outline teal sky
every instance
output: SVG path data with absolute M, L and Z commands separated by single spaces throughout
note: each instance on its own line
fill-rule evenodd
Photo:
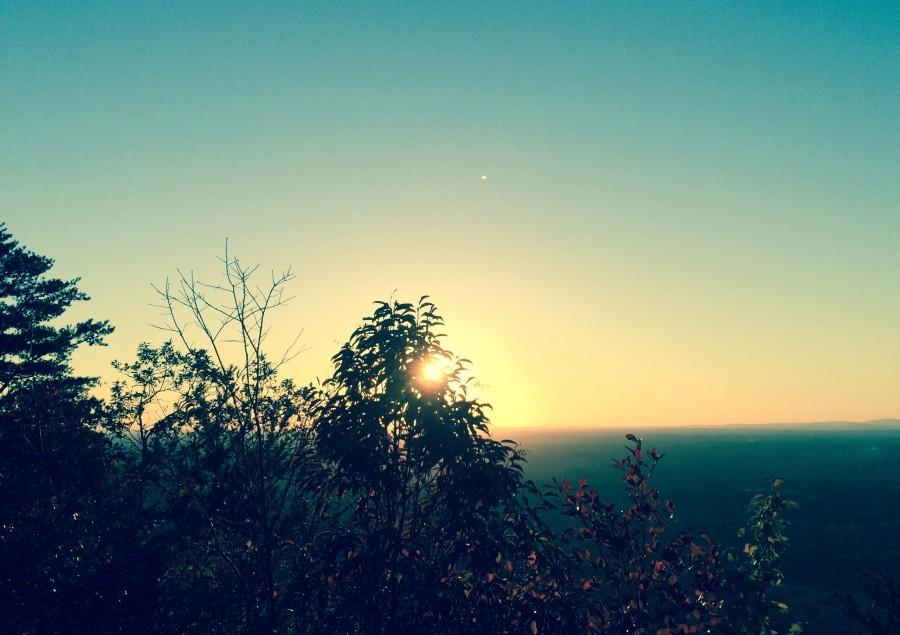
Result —
M 816 3 L 244 2 L 0 2 L 0 212 L 14 235 L 34 250 L 56 257 L 60 275 L 79 275 L 94 301 L 80 312 L 110 319 L 118 326 L 108 349 L 79 356 L 81 367 L 106 376 L 110 358 L 128 358 L 139 340 L 158 338 L 151 286 L 180 268 L 211 271 L 226 239 L 245 260 L 297 271 L 296 299 L 283 314 L 284 333 L 303 327 L 306 351 L 293 370 L 304 378 L 326 373 L 328 358 L 377 297 L 431 294 L 446 315 L 453 346 L 472 360 L 500 424 L 542 425 L 675 424 L 900 417 L 900 3 Z

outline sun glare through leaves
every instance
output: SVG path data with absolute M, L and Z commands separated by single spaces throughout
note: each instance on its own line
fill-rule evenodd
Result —
M 419 362 L 415 377 L 415 382 L 422 390 L 432 391 L 444 385 L 447 381 L 453 369 L 453 364 L 451 360 L 445 357 L 431 356 L 422 358 Z

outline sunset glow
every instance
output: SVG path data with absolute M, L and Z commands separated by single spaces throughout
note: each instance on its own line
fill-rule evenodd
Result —
M 297 3 L 269 13 L 238 4 L 213 9 L 52 11 L 28 2 L 2 8 L 4 64 L 0 113 L 0 206 L 11 231 L 27 245 L 54 256 L 60 276 L 81 276 L 92 314 L 117 326 L 107 348 L 78 352 L 77 369 L 113 381 L 109 360 L 128 358 L 141 340 L 166 337 L 146 327 L 160 320 L 153 288 L 181 270 L 213 275 L 227 239 L 233 252 L 264 271 L 296 270 L 290 302 L 273 315 L 268 345 L 278 358 L 301 330 L 300 354 L 284 370 L 301 383 L 329 375 L 331 356 L 376 299 L 432 297 L 445 317 L 448 349 L 473 361 L 471 369 L 498 425 L 540 427 L 875 419 L 900 414 L 900 222 L 898 93 L 897 16 L 811 5 L 643 7 L 566 4 L 525 9 L 507 4 L 360 9 L 338 3 Z
M 122 633 L 528 635 L 610 633 L 900 633 L 900 505 L 900 159 L 900 2 L 400 2 L 80 2 L 0 0 L 0 564 L 0 634 Z

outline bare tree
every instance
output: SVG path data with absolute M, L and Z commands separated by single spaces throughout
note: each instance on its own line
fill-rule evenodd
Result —
M 157 290 L 167 322 L 159 327 L 172 335 L 172 340 L 157 349 L 143 344 L 134 363 L 117 365 L 127 378 L 113 389 L 119 425 L 137 448 L 138 480 L 142 499 L 146 482 L 151 481 L 155 489 L 151 502 L 171 516 L 173 507 L 186 510 L 203 530 L 209 548 L 198 559 L 208 562 L 204 581 L 233 599 L 241 609 L 234 618 L 254 632 L 279 632 L 286 613 L 294 613 L 303 596 L 304 577 L 294 574 L 298 558 L 303 561 L 326 508 L 326 480 L 311 448 L 309 417 L 319 398 L 317 388 L 279 379 L 279 370 L 297 354 L 300 335 L 274 360 L 265 353 L 271 313 L 287 303 L 286 286 L 295 276 L 289 271 L 271 275 L 264 285 L 257 284 L 258 267 L 244 267 L 226 248 L 221 281 L 209 284 L 183 272 Z M 196 573 L 172 572 L 174 584 L 201 583 Z

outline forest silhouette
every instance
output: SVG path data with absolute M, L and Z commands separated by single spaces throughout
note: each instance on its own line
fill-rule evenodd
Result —
M 443 347 L 444 321 L 432 300 L 379 302 L 332 358 L 332 375 L 321 383 L 305 384 L 283 376 L 292 351 L 270 356 L 265 337 L 292 279 L 290 271 L 267 279 L 226 252 L 220 281 L 207 283 L 184 274 L 158 289 L 170 338 L 160 345 L 142 344 L 132 360 L 113 363 L 118 376 L 106 398 L 94 395 L 98 380 L 77 375 L 69 362 L 77 347 L 101 345 L 113 326 L 97 319 L 70 323 L 64 318 L 71 304 L 88 300 L 76 281 L 53 278 L 52 260 L 23 248 L 4 226 L 0 231 L 0 626 L 2 633 L 595 633 L 661 635 L 701 633 L 760 635 L 802 632 L 804 624 L 780 592 L 789 516 L 795 505 L 783 496 L 778 478 L 750 502 L 738 549 L 716 544 L 709 535 L 670 526 L 677 507 L 654 487 L 653 475 L 664 455 L 634 435 L 627 435 L 625 455 L 611 466 L 621 474 L 626 504 L 606 503 L 586 481 L 536 484 L 526 478 L 524 453 L 514 441 L 492 438 L 488 407 L 472 391 L 471 363 Z M 900 600 L 889 580 L 872 577 L 869 592 L 845 600 L 856 630 L 865 633 L 900 633 Z

